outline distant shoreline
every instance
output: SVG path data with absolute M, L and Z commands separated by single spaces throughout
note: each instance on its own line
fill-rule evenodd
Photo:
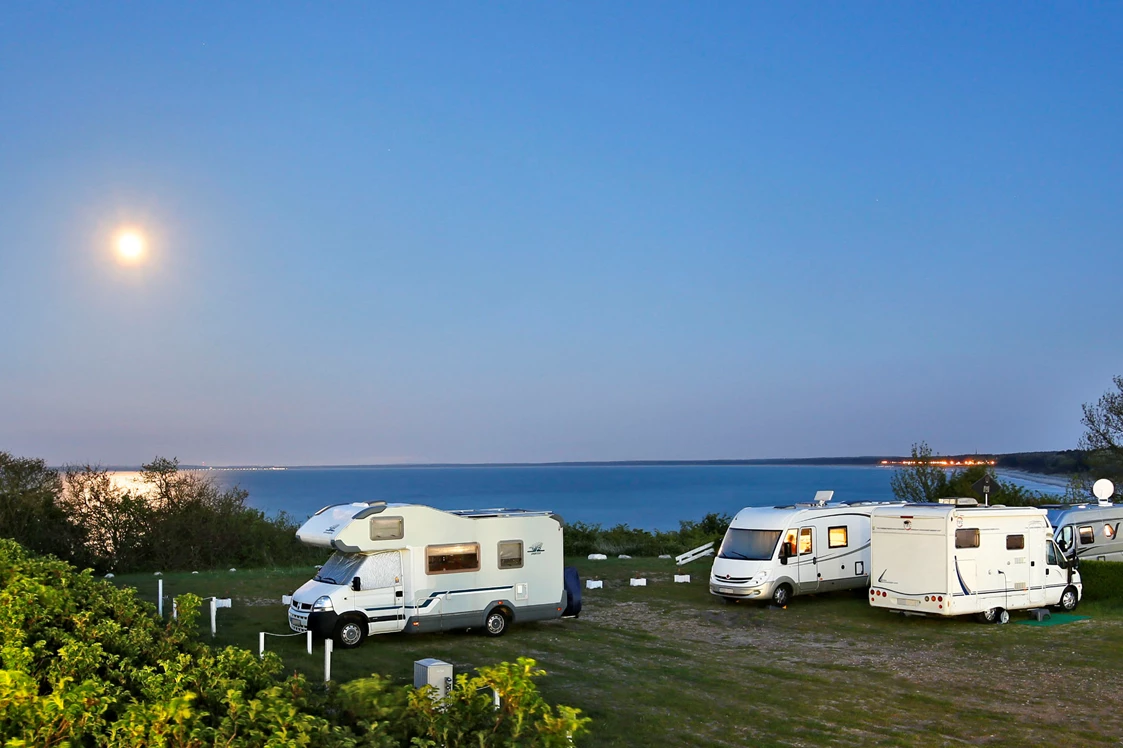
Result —
M 663 467 L 774 466 L 863 467 L 879 467 L 894 468 L 900 465 L 884 464 L 910 459 L 902 456 L 861 456 L 855 457 L 731 459 L 697 460 L 636 460 L 524 462 L 462 463 L 451 462 L 419 463 L 302 465 L 229 465 L 215 466 L 182 464 L 179 469 L 206 471 L 245 471 L 401 469 L 466 468 L 528 468 L 551 467 Z M 1064 488 L 1068 483 L 1067 476 L 1022 469 L 1002 467 L 1002 455 L 951 455 L 941 458 L 958 460 L 969 459 L 998 459 L 997 471 L 1004 475 L 1029 478 L 1037 482 Z M 140 471 L 140 466 L 106 466 L 107 470 L 118 472 Z

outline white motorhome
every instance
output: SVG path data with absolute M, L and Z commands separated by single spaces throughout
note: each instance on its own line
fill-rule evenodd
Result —
M 875 507 L 885 505 L 879 502 L 829 503 L 834 491 L 819 491 L 813 503 L 771 507 L 748 507 L 739 511 L 730 524 L 711 569 L 710 592 L 727 600 L 769 600 L 783 607 L 796 595 L 869 586 L 870 514 Z
M 503 634 L 509 623 L 558 618 L 567 613 L 567 591 L 563 576 L 562 519 L 548 512 L 506 509 L 446 511 L 420 505 L 373 502 L 326 506 L 301 526 L 296 535 L 303 543 L 336 550 L 316 576 L 293 593 L 288 617 L 291 630 L 332 638 L 344 648 L 359 646 L 368 635 L 401 631 L 420 632 L 461 628 L 481 628 L 492 637 Z
M 1031 507 L 978 506 L 974 499 L 952 499 L 936 504 L 916 504 L 874 510 L 872 517 L 870 605 L 910 614 L 950 616 L 976 614 L 982 621 L 1007 623 L 1010 611 L 1056 605 L 1067 611 L 1075 608 L 1083 594 L 1080 575 L 1054 542 L 1044 509 Z
M 1123 561 L 1123 538 L 1118 537 L 1123 521 L 1123 504 L 1114 504 L 1108 500 L 1095 503 L 1072 505 L 1054 505 L 1045 507 L 1058 545 L 1065 554 L 1070 557 L 1104 561 Z

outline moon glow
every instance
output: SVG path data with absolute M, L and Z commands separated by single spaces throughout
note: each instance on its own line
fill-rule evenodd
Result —
M 134 229 L 127 229 L 120 232 L 116 237 L 115 248 L 118 261 L 127 265 L 135 265 L 144 259 L 146 248 L 144 236 L 138 231 Z

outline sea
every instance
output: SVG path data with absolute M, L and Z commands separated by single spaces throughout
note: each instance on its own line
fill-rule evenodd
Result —
M 239 486 L 249 492 L 248 504 L 271 515 L 284 511 L 301 521 L 326 505 L 362 501 L 420 503 L 444 509 L 516 508 L 554 511 L 566 521 L 654 530 L 677 530 L 681 521 L 698 521 L 709 513 L 734 514 L 745 506 L 781 505 L 811 501 L 819 490 L 834 490 L 833 501 L 893 501 L 890 480 L 895 468 L 878 466 L 703 465 L 583 466 L 523 466 L 218 469 L 208 471 L 222 486 Z M 999 477 L 1033 490 L 1058 494 L 1064 491 L 1053 478 L 999 471 Z

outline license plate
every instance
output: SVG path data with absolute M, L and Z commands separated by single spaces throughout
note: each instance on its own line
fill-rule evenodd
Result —
M 720 593 L 731 594 L 736 594 L 740 592 L 739 590 L 732 588 L 724 587 L 720 587 L 719 590 Z
M 913 599 L 909 599 L 897 598 L 897 605 L 918 606 L 920 603 L 920 601 Z

